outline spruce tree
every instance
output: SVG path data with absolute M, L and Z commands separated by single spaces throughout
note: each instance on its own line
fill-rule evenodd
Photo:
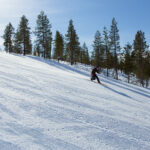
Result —
M 110 42 L 111 50 L 113 57 L 113 65 L 115 72 L 115 79 L 119 80 L 118 79 L 118 54 L 120 51 L 120 41 L 119 43 L 120 39 L 119 32 L 117 25 L 117 23 L 114 17 L 112 20 L 112 22 L 109 38 L 110 38 Z
M 66 37 L 66 49 L 67 53 L 66 51 L 67 56 L 66 56 L 69 60 L 72 66 L 75 62 L 79 61 L 80 50 L 80 46 L 78 45 L 80 45 L 78 35 L 77 37 L 76 30 L 74 28 L 73 22 L 71 19 L 69 22 L 68 31 L 67 29 L 67 34 L 65 35 Z
M 51 58 L 51 52 L 52 38 L 51 25 L 48 18 L 47 19 L 47 15 L 45 15 L 43 11 L 41 11 L 37 18 L 35 32 L 34 32 L 36 37 L 35 46 L 36 51 L 39 53 L 41 53 L 37 55 L 43 54 L 41 55 L 45 58 Z
M 134 42 L 134 49 L 133 53 L 134 59 L 135 72 L 137 76 L 137 77 L 140 81 L 141 85 L 144 86 L 144 56 L 146 51 L 148 47 L 146 43 L 145 36 L 144 32 L 140 31 L 137 31 Z
M 59 57 L 62 59 L 63 59 L 64 53 L 64 41 L 63 36 L 59 33 L 61 32 L 57 31 L 56 32 L 54 43 L 54 54 L 53 58 L 56 59 Z
M 14 32 L 14 28 L 10 22 L 6 27 L 4 33 L 3 37 L 4 41 L 4 45 L 5 51 L 10 53 L 13 52 L 13 40 Z

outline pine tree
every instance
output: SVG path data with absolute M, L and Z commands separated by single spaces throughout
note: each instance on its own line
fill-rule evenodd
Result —
M 47 15 L 45 15 L 43 11 L 41 11 L 37 18 L 35 32 L 34 32 L 36 37 L 35 46 L 36 51 L 41 54 L 37 54 L 39 55 L 42 54 L 44 58 L 51 58 L 51 52 L 52 38 L 51 25 L 48 18 L 47 19 Z M 36 49 L 37 48 L 39 49 Z
M 90 61 L 88 49 L 85 42 L 84 41 L 82 48 L 81 46 L 80 57 L 80 62 L 86 64 L 90 64 Z
M 144 60 L 144 66 L 143 70 L 144 74 L 144 78 L 146 82 L 146 87 L 150 86 L 149 85 L 150 75 L 150 51 L 146 51 L 145 57 Z
M 124 62 L 124 71 L 126 75 L 127 73 L 128 79 L 128 84 L 130 81 L 130 75 L 133 70 L 132 57 L 131 58 L 132 45 L 128 43 L 124 48 L 125 59 Z
M 96 66 L 103 67 L 104 53 L 103 41 L 102 40 L 101 34 L 98 30 L 95 35 L 95 37 L 93 47 L 92 60 L 93 58 L 93 65 Z
M 85 53 L 83 45 L 80 50 L 80 61 L 78 62 L 83 63 L 84 63 Z
M 21 54 L 22 54 L 22 49 L 21 40 L 21 36 L 19 31 L 17 30 L 14 36 L 14 53 Z
M 115 79 L 119 80 L 118 79 L 118 54 L 120 51 L 120 44 L 119 39 L 120 41 L 119 31 L 117 25 L 117 23 L 114 17 L 112 20 L 112 23 L 110 33 L 110 37 L 109 35 L 110 39 L 110 42 L 111 50 L 113 57 L 113 65 L 115 72 Z
M 13 42 L 14 28 L 10 22 L 6 27 L 4 33 L 3 37 L 4 41 L 4 43 L 5 51 L 10 53 L 13 52 Z
M 90 65 L 90 60 L 89 51 L 86 45 L 84 46 L 86 46 L 85 49 L 85 64 Z
M 144 67 L 144 58 L 145 52 L 148 47 L 146 43 L 145 36 L 144 32 L 140 31 L 137 31 L 134 42 L 134 49 L 133 53 L 134 59 L 134 65 L 136 68 L 135 67 L 135 72 L 137 76 L 137 77 L 140 81 L 141 85 L 144 86 L 144 69 L 143 71 Z
M 106 27 L 104 27 L 103 33 L 104 39 L 103 40 L 104 48 L 105 62 L 105 66 L 107 70 L 107 76 L 109 76 L 109 71 L 108 71 L 111 67 L 112 66 L 112 62 L 111 57 L 112 59 L 110 51 L 110 42 L 108 34 L 108 31 Z
M 67 53 L 66 51 L 67 57 L 66 55 L 67 59 L 71 60 L 70 61 L 70 62 L 72 66 L 75 62 L 79 61 L 80 50 L 80 46 L 78 45 L 80 45 L 78 35 L 77 37 L 76 30 L 74 28 L 73 21 L 71 20 L 70 19 L 67 33 L 65 36 L 66 36 L 66 49 Z
M 80 62 L 80 57 L 81 47 L 79 45 L 79 41 L 75 48 L 74 59 L 74 63 L 79 62 Z
M 55 59 L 59 58 L 58 57 L 62 59 L 64 55 L 64 41 L 63 36 L 59 33 L 61 32 L 57 31 L 56 32 L 54 43 L 54 54 L 53 58 Z
M 86 43 L 84 43 L 82 48 L 84 49 L 85 54 L 84 63 L 88 65 L 90 64 L 90 60 L 88 48 L 86 45 Z
M 31 35 L 30 28 L 29 26 L 28 28 L 28 23 L 29 25 L 28 20 L 24 15 L 21 17 L 21 19 L 18 30 L 19 38 L 20 41 L 19 41 L 21 45 L 23 55 L 30 54 L 32 53 L 32 47 L 30 33 Z
M 124 54 L 122 54 L 124 53 L 120 54 L 118 64 L 118 68 L 121 72 L 122 74 L 124 70 L 124 64 L 125 66 L 124 61 Z

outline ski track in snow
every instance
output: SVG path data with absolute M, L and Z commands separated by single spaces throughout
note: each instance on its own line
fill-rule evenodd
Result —
M 44 60 L 40 58 L 32 56 L 25 56 L 11 55 L 1 52 L 0 55 L 0 150 L 150 150 L 150 90 L 119 81 L 100 75 L 100 79 L 106 86 L 89 81 L 91 68 L 81 65 L 70 66 L 64 62 L 59 63 L 53 60 Z

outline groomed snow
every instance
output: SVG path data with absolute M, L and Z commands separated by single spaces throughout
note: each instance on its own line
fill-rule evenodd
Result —
M 12 55 L 1 52 L 0 55 L 0 150 L 150 150 L 150 90 L 122 82 L 107 78 L 102 75 L 99 76 L 101 80 L 105 85 L 100 85 L 89 80 L 90 68 L 81 65 L 79 66 L 70 66 L 63 62 L 59 63 L 53 60 L 44 60 L 37 57 L 29 56 L 22 56 Z

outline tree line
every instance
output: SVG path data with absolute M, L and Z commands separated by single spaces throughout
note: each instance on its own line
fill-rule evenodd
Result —
M 51 30 L 52 26 L 46 14 L 42 10 L 37 17 L 35 30 L 31 33 L 31 29 L 29 26 L 29 22 L 25 15 L 22 16 L 19 25 L 15 32 L 15 30 L 11 23 L 7 25 L 4 31 L 3 37 L 4 41 L 4 47 L 6 52 L 11 53 L 23 54 L 24 55 L 31 54 L 42 57 L 48 59 L 57 59 L 59 58 L 65 61 L 68 61 L 72 65 L 77 62 L 89 65 L 98 66 L 102 69 L 106 69 L 107 76 L 109 76 L 109 69 L 113 70 L 113 75 L 115 79 L 118 79 L 118 70 L 125 73 L 128 78 L 128 83 L 130 80 L 131 74 L 134 74 L 139 81 L 142 86 L 148 87 L 150 76 L 150 54 L 149 47 L 146 42 L 145 33 L 140 30 L 136 32 L 135 38 L 132 44 L 128 43 L 122 48 L 120 46 L 120 41 L 119 30 L 115 18 L 112 19 L 112 23 L 109 31 L 105 26 L 102 33 L 98 30 L 95 34 L 93 44 L 93 48 L 91 56 L 85 42 L 81 47 L 77 33 L 73 24 L 73 20 L 70 19 L 67 32 L 64 37 L 58 30 L 56 33 L 54 39 L 52 39 L 52 32 Z M 35 38 L 34 42 L 32 44 L 31 34 L 34 34 Z

